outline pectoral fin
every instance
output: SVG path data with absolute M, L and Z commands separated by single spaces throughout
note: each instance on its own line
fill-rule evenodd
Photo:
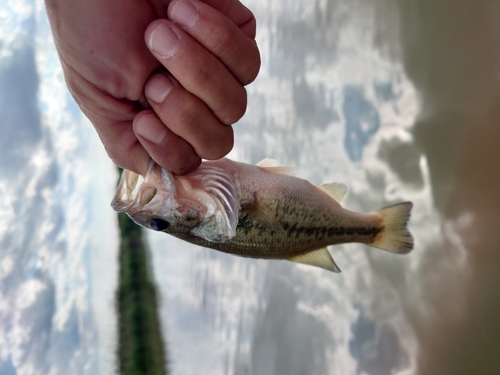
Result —
M 331 255 L 326 247 L 314 251 L 289 258 L 288 260 L 295 262 L 309 265 L 318 267 L 338 273 L 342 272 L 335 263 Z
M 274 231 L 282 233 L 286 233 L 282 226 L 276 217 L 270 209 L 264 204 L 257 199 L 256 198 L 251 207 L 247 208 L 248 214 L 258 223 L 264 227 Z

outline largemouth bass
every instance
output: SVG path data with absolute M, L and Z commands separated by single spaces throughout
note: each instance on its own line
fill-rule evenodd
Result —
M 167 233 L 197 245 L 244 257 L 272 259 L 284 259 L 319 267 L 336 272 L 340 272 L 326 246 L 344 243 L 358 242 L 399 254 L 407 253 L 413 249 L 413 238 L 407 229 L 412 203 L 406 202 L 387 207 L 375 212 L 365 214 L 352 212 L 342 208 L 341 203 L 347 192 L 347 187 L 339 182 L 315 186 L 304 180 L 291 175 L 297 168 L 280 167 L 275 160 L 265 159 L 255 166 L 224 159 L 214 161 L 204 161 L 200 167 L 192 173 L 181 176 L 173 174 L 151 162 L 144 178 L 128 170 L 123 171 L 117 191 L 111 205 L 117 212 L 125 212 L 138 224 L 146 228 Z

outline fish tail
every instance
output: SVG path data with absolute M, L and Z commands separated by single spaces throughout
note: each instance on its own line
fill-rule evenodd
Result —
M 382 231 L 370 245 L 385 250 L 396 253 L 403 254 L 410 252 L 413 248 L 413 238 L 407 228 L 407 225 L 413 205 L 411 202 L 404 202 L 392 206 L 386 207 L 377 212 L 382 216 Z

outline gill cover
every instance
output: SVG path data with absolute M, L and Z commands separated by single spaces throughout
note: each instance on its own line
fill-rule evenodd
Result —
M 197 201 L 203 205 L 206 209 L 205 216 L 201 223 L 190 231 L 191 234 L 212 242 L 225 242 L 236 235 L 236 228 L 238 223 L 239 203 L 239 198 L 236 186 L 232 176 L 223 169 L 215 166 L 202 164 L 196 171 L 184 176 L 177 176 L 186 192 L 186 197 Z

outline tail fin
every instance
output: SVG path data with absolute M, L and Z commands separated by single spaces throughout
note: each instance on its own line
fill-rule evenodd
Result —
M 412 202 L 406 202 L 383 208 L 378 213 L 383 217 L 383 230 L 374 242 L 369 245 L 395 253 L 404 254 L 410 252 L 413 248 L 413 238 L 407 228 L 407 224 L 410 216 L 410 212 L 413 206 Z

